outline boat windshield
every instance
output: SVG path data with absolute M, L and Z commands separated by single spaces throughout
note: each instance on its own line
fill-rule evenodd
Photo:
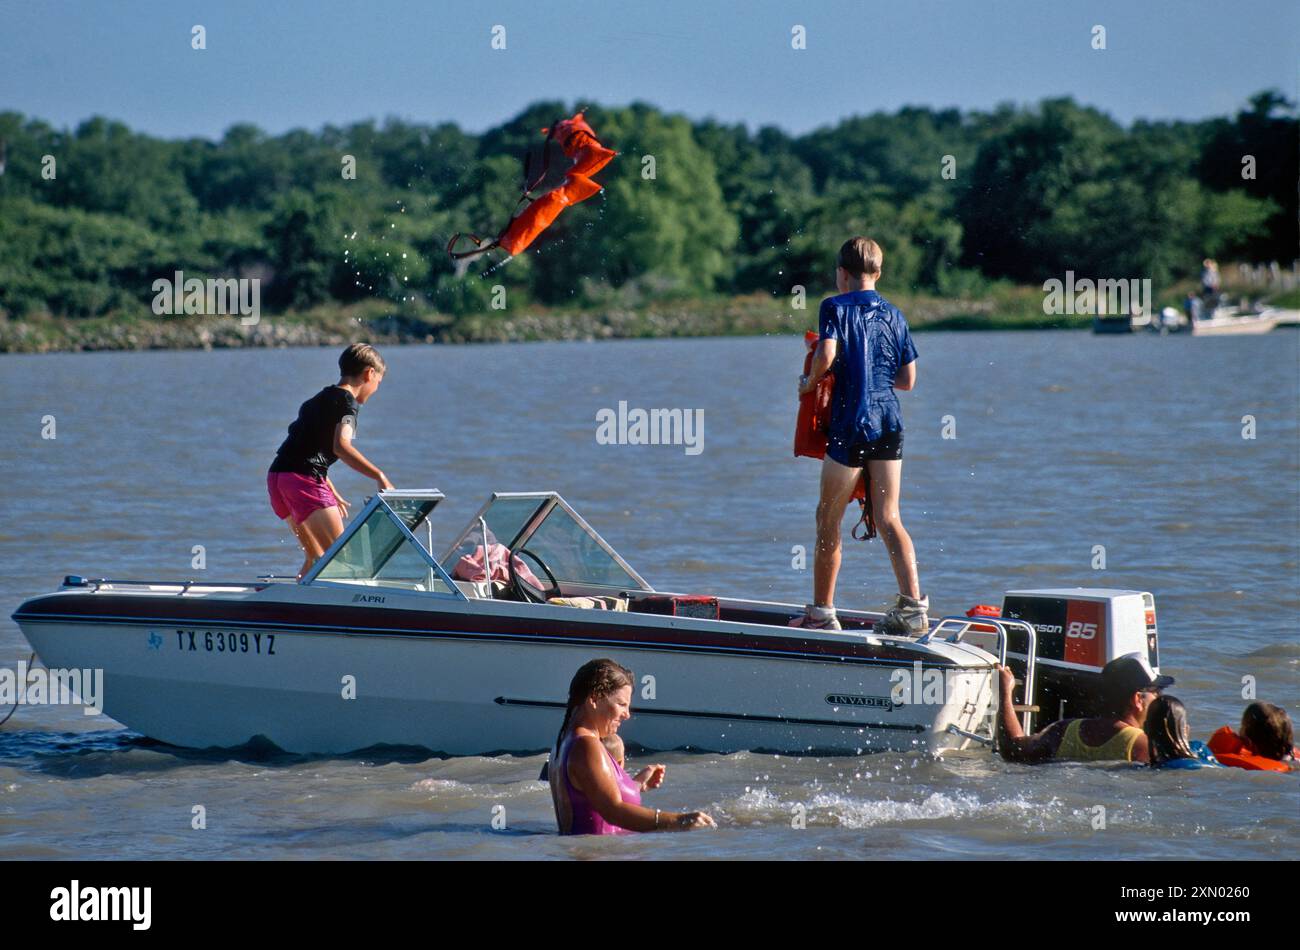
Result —
M 388 587 L 455 596 L 445 576 L 423 547 L 410 537 L 420 538 L 428 529 L 428 516 L 441 497 L 385 497 L 382 502 L 378 499 L 373 500 L 363 520 L 346 534 L 339 544 L 322 558 L 323 562 L 307 580 L 377 587 Z
M 652 589 L 556 492 L 517 494 L 495 494 L 472 520 L 441 562 L 443 567 L 453 578 L 463 557 L 481 563 L 485 532 L 488 545 L 505 545 L 536 572 L 539 562 L 560 583 L 621 589 L 636 588 L 647 590 Z

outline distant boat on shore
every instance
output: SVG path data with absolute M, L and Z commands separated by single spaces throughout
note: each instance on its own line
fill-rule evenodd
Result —
M 1233 307 L 1216 307 L 1209 319 L 1195 320 L 1190 323 L 1193 336 L 1224 335 L 1260 334 L 1271 332 L 1285 316 L 1286 311 L 1268 309 L 1258 312 L 1246 311 Z
M 1292 309 L 1270 309 L 1265 311 L 1265 315 L 1270 315 L 1276 318 L 1277 326 L 1300 326 L 1300 310 Z
M 1094 316 L 1092 329 L 1095 334 L 1127 334 L 1147 329 L 1161 334 L 1190 332 L 1194 336 L 1240 335 L 1268 333 L 1278 326 L 1300 326 L 1300 310 L 1287 310 L 1275 308 L 1251 309 L 1224 305 L 1216 307 L 1209 318 L 1191 320 L 1171 307 L 1166 307 L 1156 320 L 1140 311 L 1127 315 L 1098 314 Z

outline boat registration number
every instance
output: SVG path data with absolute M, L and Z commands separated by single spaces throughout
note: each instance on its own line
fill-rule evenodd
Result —
M 272 656 L 276 655 L 275 646 L 276 635 L 272 633 L 256 633 L 225 631 L 208 631 L 176 629 L 178 648 L 184 652 L 239 653 Z

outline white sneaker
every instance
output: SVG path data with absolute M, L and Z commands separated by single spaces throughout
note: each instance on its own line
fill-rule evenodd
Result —
M 917 599 L 900 594 L 895 606 L 888 611 L 882 619 L 874 625 L 873 632 L 887 635 L 911 637 L 915 637 L 925 634 L 929 629 L 927 613 L 929 605 L 928 595 Z
M 806 606 L 805 611 L 803 615 L 790 621 L 789 626 L 799 627 L 811 629 L 834 630 L 842 630 L 834 607 L 823 607 L 811 604 Z

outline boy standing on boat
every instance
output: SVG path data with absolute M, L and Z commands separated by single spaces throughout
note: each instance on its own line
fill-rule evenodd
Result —
M 305 560 L 299 574 L 300 578 L 342 533 L 348 505 L 338 494 L 328 476 L 328 467 L 341 457 L 349 467 L 376 481 L 380 491 L 393 487 L 382 471 L 352 445 L 359 408 L 377 391 L 387 367 L 373 346 L 358 343 L 350 345 L 339 358 L 341 379 L 303 403 L 269 470 L 267 483 L 271 505 L 277 517 L 288 522 L 304 551 Z
M 928 598 L 921 593 L 913 544 L 902 523 L 899 510 L 902 458 L 903 427 L 896 389 L 911 390 L 916 383 L 916 353 L 904 315 L 874 289 L 881 272 L 883 253 L 876 241 L 856 236 L 840 247 L 836 277 L 838 295 L 822 300 L 819 318 L 819 340 L 809 375 L 800 378 L 799 394 L 812 391 L 821 377 L 832 370 L 835 374 L 828 445 L 822 468 L 814 566 L 814 599 L 797 625 L 819 629 L 840 629 L 833 602 L 841 558 L 841 520 L 865 466 L 870 478 L 870 500 L 876 528 L 889 553 L 899 592 L 896 603 L 873 629 L 881 633 L 914 636 L 928 631 Z

